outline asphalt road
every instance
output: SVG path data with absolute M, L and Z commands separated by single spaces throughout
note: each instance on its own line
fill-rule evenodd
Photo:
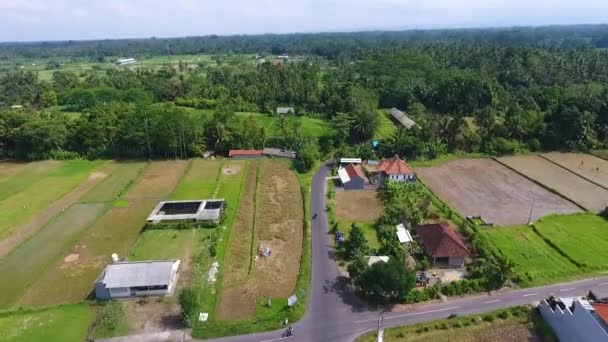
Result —
M 333 251 L 333 243 L 330 236 L 327 216 L 325 212 L 326 200 L 325 193 L 326 177 L 330 168 L 323 164 L 314 177 L 311 192 L 311 214 L 317 213 L 317 218 L 312 220 L 312 268 L 311 291 L 308 300 L 308 309 L 305 317 L 294 325 L 295 336 L 288 338 L 281 338 L 282 331 L 276 331 L 217 339 L 213 341 L 256 342 L 261 341 L 265 342 L 285 340 L 292 341 L 324 341 L 333 342 L 352 341 L 363 333 L 377 328 L 379 314 L 381 310 L 369 307 L 360 302 L 348 287 L 346 279 L 339 272 Z M 402 307 L 384 313 L 383 327 L 405 325 L 446 318 L 453 313 L 460 315 L 475 314 L 493 310 L 536 302 L 551 295 L 566 297 L 586 295 L 591 288 L 608 288 L 608 277 L 602 277 L 520 290 L 510 290 L 447 300 L 443 302 L 421 303 Z M 128 337 L 125 341 L 164 341 L 173 339 L 140 335 Z M 116 339 L 110 341 L 124 341 Z

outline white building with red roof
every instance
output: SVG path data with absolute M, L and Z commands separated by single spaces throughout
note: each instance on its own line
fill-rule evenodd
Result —
M 376 168 L 376 173 L 378 174 L 379 180 L 388 180 L 402 182 L 408 182 L 415 181 L 416 177 L 413 169 L 403 160 L 397 156 L 383 160 Z

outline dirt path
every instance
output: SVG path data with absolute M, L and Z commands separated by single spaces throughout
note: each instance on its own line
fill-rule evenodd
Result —
M 117 165 L 113 163 L 108 163 L 101 168 L 94 171 L 90 175 L 85 181 L 81 182 L 78 186 L 55 202 L 43 212 L 37 215 L 17 229 L 8 237 L 0 242 L 0 257 L 4 256 L 11 252 L 14 248 L 26 240 L 37 232 L 51 219 L 62 212 L 80 199 L 85 194 L 109 175 Z

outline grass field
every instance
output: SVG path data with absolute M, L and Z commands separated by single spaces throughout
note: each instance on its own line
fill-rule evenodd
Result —
M 88 304 L 81 304 L 77 305 L 68 305 L 36 311 L 32 311 L 22 312 L 18 311 L 0 314 L 0 339 L 5 342 L 37 342 L 41 341 L 52 342 L 85 341 L 87 335 L 88 329 L 95 317 L 94 311 Z
M 11 215 L 0 215 L 0 239 L 6 238 L 10 233 L 20 225 L 24 223 L 33 216 L 45 210 L 49 205 L 74 188 L 81 182 L 91 175 L 96 168 L 104 163 L 100 161 L 89 162 L 91 161 L 74 160 L 65 162 L 59 167 L 53 167 L 53 169 L 47 172 L 41 177 L 32 182 L 20 191 L 6 198 L 0 202 L 0 212 L 9 213 Z M 17 182 L 17 178 L 12 181 Z
M 535 223 L 536 230 L 545 238 L 549 240 L 560 250 L 573 260 L 583 266 L 593 269 L 608 269 L 608 221 L 596 215 L 587 214 L 582 214 L 563 216 L 550 216 L 542 219 Z
M 114 171 L 94 188 L 83 196 L 79 201 L 83 203 L 93 203 L 114 201 L 138 178 L 148 164 L 144 162 L 118 162 Z
M 6 308 L 16 303 L 19 299 L 37 279 L 55 263 L 78 239 L 82 234 L 107 208 L 107 204 L 76 204 L 51 221 L 36 234 L 1 260 L 0 265 L 0 278 L 12 280 L 0 282 L 0 308 Z M 44 285 L 50 288 L 49 284 Z
M 500 342 L 523 341 L 534 341 L 557 342 L 556 338 L 537 312 L 528 307 L 517 307 L 483 314 L 466 316 L 448 320 L 440 320 L 408 326 L 390 328 L 384 329 L 384 340 L 389 341 L 418 342 L 484 342 L 489 341 Z M 376 341 L 376 333 L 372 332 L 358 338 L 357 342 L 371 342 Z
M 220 169 L 223 161 L 218 160 L 208 160 L 196 159 L 191 162 L 190 167 L 185 175 L 178 185 L 172 196 L 172 198 L 176 200 L 199 199 L 204 199 L 209 198 L 212 196 L 217 184 L 220 174 Z
M 62 166 L 63 163 L 59 161 L 41 161 L 43 162 L 21 163 L 0 163 L 1 176 L 0 181 L 0 202 L 6 198 L 22 191 L 35 182 L 53 170 Z
M 333 130 L 330 124 L 326 121 L 305 116 L 296 116 L 295 118 L 301 122 L 301 133 L 303 137 L 318 137 L 331 134 Z M 259 125 L 266 128 L 266 131 L 269 136 L 277 136 L 280 134 L 275 124 L 276 118 L 262 113 L 246 113 L 240 112 L 236 115 L 243 120 L 251 116 L 255 118 Z
M 483 230 L 483 233 L 487 235 L 494 246 L 496 246 L 501 253 L 508 257 L 515 263 L 514 272 L 516 277 L 519 278 L 520 285 L 534 286 L 544 284 L 571 277 L 579 272 L 577 266 L 560 254 L 543 240 L 530 226 L 522 225 L 523 226 L 503 227 Z
M 380 123 L 379 127 L 374 136 L 375 139 L 386 139 L 390 137 L 397 129 L 396 125 L 391 119 L 388 114 L 386 110 L 378 110 L 378 115 L 380 119 Z

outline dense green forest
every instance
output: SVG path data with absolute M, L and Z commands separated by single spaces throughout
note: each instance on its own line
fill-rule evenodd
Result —
M 608 52 L 599 47 L 608 46 L 608 26 L 584 26 L 480 30 L 425 31 L 247 36 L 77 42 L 0 44 L 0 58 L 8 59 L 49 57 L 47 68 L 55 70 L 50 81 L 41 80 L 36 72 L 15 68 L 5 69 L 0 75 L 0 155 L 5 158 L 68 158 L 75 157 L 136 158 L 193 157 L 208 149 L 224 152 L 231 148 L 254 148 L 277 146 L 303 151 L 303 155 L 315 155 L 317 147 L 324 153 L 332 152 L 356 154 L 366 157 L 373 153 L 369 143 L 379 129 L 380 115 L 378 108 L 399 107 L 419 124 L 410 130 L 399 129 L 381 141 L 379 153 L 383 155 L 398 153 L 410 159 L 431 159 L 445 153 L 458 151 L 505 154 L 531 150 L 591 149 L 608 147 Z M 104 60 L 106 56 L 147 54 L 202 53 L 213 54 L 214 65 L 180 63 L 159 68 L 116 67 L 101 63 L 97 68 L 78 73 L 63 70 L 56 60 L 65 57 L 84 57 Z M 332 132 L 313 137 L 302 135 L 301 122 L 292 117 L 275 117 L 274 124 L 279 134 L 272 135 L 253 117 L 242 118 L 234 112 L 264 112 L 271 116 L 279 105 L 295 106 L 298 115 L 319 118 L 331 124 Z M 262 63 L 250 56 L 234 59 L 225 54 L 253 54 L 286 53 L 299 58 L 285 62 L 269 61 Z

